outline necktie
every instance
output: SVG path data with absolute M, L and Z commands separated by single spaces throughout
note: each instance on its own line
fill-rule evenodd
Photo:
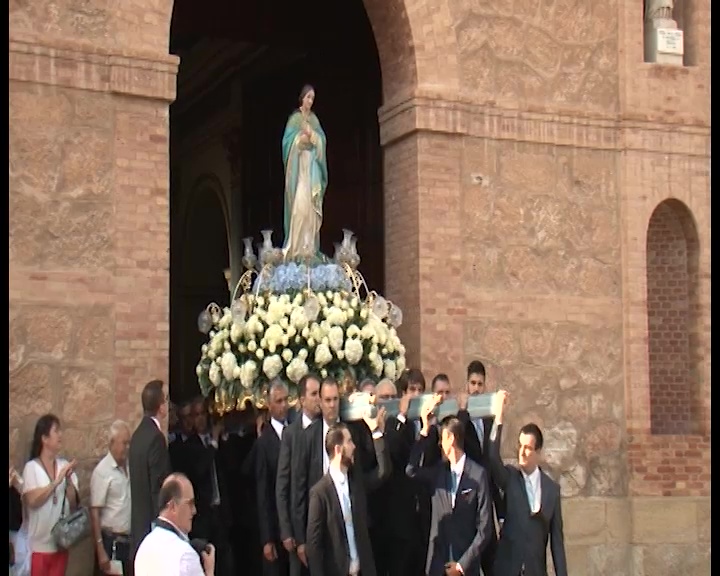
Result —
M 451 503 L 453 510 L 454 508 L 456 499 L 456 495 L 458 486 L 458 474 L 454 471 L 451 470 L 450 475 L 450 489 Z M 449 562 L 455 562 L 453 551 L 452 544 L 450 544 L 449 549 Z
M 534 486 L 531 480 L 530 476 L 526 476 L 525 479 L 526 491 L 528 499 L 529 506 L 531 514 L 535 514 L 540 510 L 536 508 L 536 491 Z
M 354 531 L 354 526 L 352 518 L 352 511 L 349 496 L 349 491 L 346 479 L 343 479 L 341 483 L 342 503 L 342 512 L 345 525 L 348 545 L 348 550 L 350 558 L 350 572 L 353 573 L 357 572 L 358 555 Z
M 483 445 L 484 437 L 484 424 L 483 419 L 479 418 L 474 421 L 474 426 L 481 446 Z
M 453 508 L 454 508 L 457 490 L 458 484 L 458 475 L 455 471 L 451 471 L 451 499 Z

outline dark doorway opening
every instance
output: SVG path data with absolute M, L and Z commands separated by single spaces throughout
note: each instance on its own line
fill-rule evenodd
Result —
M 301 86 L 308 82 L 316 88 L 315 110 L 327 135 L 329 183 L 325 198 L 320 247 L 330 256 L 345 227 L 355 232 L 362 261 L 360 268 L 372 289 L 384 289 L 384 235 L 382 158 L 377 113 L 382 97 L 380 64 L 375 40 L 362 0 L 318 0 L 304 3 L 285 0 L 221 1 L 208 5 L 192 0 L 176 0 L 172 19 L 170 52 L 181 57 L 177 98 L 170 108 L 171 224 L 170 355 L 171 398 L 178 402 L 198 393 L 195 369 L 203 339 L 197 328 L 197 315 L 211 300 L 225 306 L 230 298 L 222 270 L 230 268 L 233 280 L 239 276 L 243 237 L 253 236 L 257 245 L 262 229 L 271 228 L 276 246 L 283 241 L 282 220 L 284 179 L 280 140 L 287 118 L 297 106 Z M 226 214 L 224 231 L 209 230 L 219 225 L 217 219 L 204 225 L 189 226 L 188 212 L 201 209 L 197 205 L 209 196 L 197 187 L 207 178 L 215 178 Z M 208 257 L 201 264 L 185 252 L 190 245 Z

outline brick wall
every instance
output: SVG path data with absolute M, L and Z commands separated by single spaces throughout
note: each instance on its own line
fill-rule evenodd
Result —
M 692 290 L 688 284 L 698 281 L 689 275 L 689 260 L 696 259 L 697 242 L 692 239 L 688 242 L 680 219 L 684 212 L 683 208 L 666 201 L 659 205 L 650 220 L 647 236 L 647 298 L 651 433 L 656 434 L 689 434 L 697 429 L 698 386 L 694 379 L 697 375 L 692 366 L 689 328 L 694 322 L 692 316 L 695 311 L 689 300 Z

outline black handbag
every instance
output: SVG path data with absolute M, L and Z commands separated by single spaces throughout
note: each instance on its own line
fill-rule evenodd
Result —
M 57 547 L 62 550 L 68 550 L 74 546 L 89 535 L 91 531 L 89 511 L 85 506 L 79 506 L 77 510 L 71 514 L 65 515 L 66 493 L 65 489 L 61 509 L 61 516 L 50 532 Z

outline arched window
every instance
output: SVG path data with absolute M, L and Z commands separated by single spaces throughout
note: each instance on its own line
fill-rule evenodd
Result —
M 702 372 L 699 368 L 699 325 L 700 313 L 698 297 L 699 242 L 693 217 L 685 205 L 676 200 L 666 200 L 657 206 L 650 220 L 647 233 L 647 303 L 651 433 L 663 435 L 670 434 L 679 435 L 700 434 L 704 431 L 700 397 Z

